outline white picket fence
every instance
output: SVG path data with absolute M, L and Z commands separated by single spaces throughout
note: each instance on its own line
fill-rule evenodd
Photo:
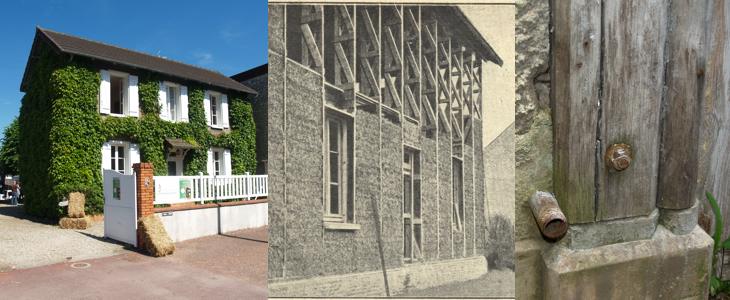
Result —
M 268 175 L 246 175 L 198 176 L 154 176 L 155 190 L 155 197 L 154 204 L 171 204 L 189 202 L 201 202 L 219 200 L 241 199 L 246 200 L 254 199 L 268 196 Z

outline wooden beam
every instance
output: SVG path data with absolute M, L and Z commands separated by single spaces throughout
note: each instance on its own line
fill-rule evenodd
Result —
M 402 106 L 399 95 L 398 91 L 395 85 L 395 78 L 389 74 L 385 73 L 384 76 L 385 76 L 386 86 L 393 101 L 396 109 L 401 108 Z
M 354 81 L 354 75 L 349 62 L 347 58 L 344 50 L 341 44 L 337 42 L 334 46 L 337 57 L 339 64 L 342 69 L 348 84 L 353 83 Z
M 321 53 L 318 47 L 313 34 L 308 24 L 301 24 L 301 28 L 306 44 L 308 47 L 309 51 L 315 62 L 315 65 L 319 68 L 323 67 L 323 63 Z
M 375 48 L 379 48 L 380 46 L 379 38 L 368 10 L 367 8 L 361 10 L 362 12 L 364 22 L 366 30 L 367 33 L 370 38 L 369 41 L 373 44 Z
M 552 109 L 554 129 L 554 145 L 553 180 L 556 197 L 570 223 L 586 223 L 595 221 L 595 193 L 597 128 L 599 107 L 601 40 L 601 6 L 590 0 L 557 1 L 553 10 L 554 40 L 552 44 L 551 90 L 554 94 L 554 105 Z
M 701 99 L 699 89 L 702 79 L 699 72 L 702 67 L 703 51 L 701 43 L 704 39 L 706 1 L 687 2 L 681 1 L 671 1 L 669 10 L 670 26 L 667 46 L 666 89 L 663 107 L 665 107 L 662 134 L 662 149 L 660 157 L 657 207 L 671 209 L 686 209 L 693 205 L 698 195 L 695 184 L 698 180 L 699 147 L 700 147 L 699 137 L 701 117 Z

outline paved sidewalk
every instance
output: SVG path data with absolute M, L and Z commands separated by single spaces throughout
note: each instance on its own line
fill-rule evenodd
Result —
M 171 257 L 155 258 L 134 252 L 103 258 L 94 259 L 73 263 L 63 263 L 23 270 L 17 270 L 0 274 L 0 292 L 6 299 L 42 299 L 46 298 L 81 299 L 266 299 L 267 295 L 266 277 L 267 259 L 267 228 L 263 227 L 176 243 L 177 250 Z
M 0 204 L 0 274 L 15 269 L 21 269 L 57 263 L 110 256 L 125 253 L 125 246 L 103 238 L 103 222 L 96 223 L 90 228 L 86 230 L 72 230 L 62 229 L 56 224 L 45 224 L 26 215 L 22 206 L 12 206 L 5 204 Z

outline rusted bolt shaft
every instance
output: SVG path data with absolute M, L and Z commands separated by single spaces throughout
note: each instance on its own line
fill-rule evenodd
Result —
M 568 229 L 568 224 L 565 216 L 561 210 L 556 199 L 551 193 L 538 191 L 529 199 L 529 204 L 536 221 L 539 229 L 545 237 L 552 240 L 556 240 L 564 236 Z

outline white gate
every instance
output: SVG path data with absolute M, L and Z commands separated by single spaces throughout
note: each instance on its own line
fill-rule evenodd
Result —
M 104 208 L 104 235 L 109 238 L 136 246 L 137 246 L 136 234 L 137 230 L 137 215 L 136 194 L 135 175 L 125 175 L 115 171 L 104 169 L 103 174 Z

